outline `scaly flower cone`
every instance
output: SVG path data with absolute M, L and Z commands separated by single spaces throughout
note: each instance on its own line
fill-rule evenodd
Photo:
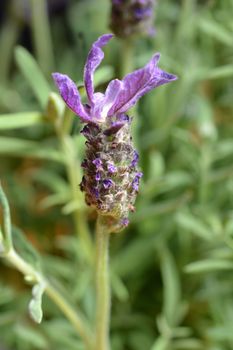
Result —
M 86 125 L 82 131 L 83 135 L 87 138 L 87 143 L 86 158 L 82 164 L 84 172 L 81 188 L 86 194 L 86 203 L 96 208 L 99 213 L 105 218 L 106 225 L 110 227 L 112 232 L 118 231 L 128 225 L 128 215 L 129 211 L 134 211 L 134 203 L 138 192 L 139 182 L 139 178 L 143 175 L 138 170 L 137 166 L 138 160 L 138 154 L 133 146 L 130 134 L 130 119 L 126 114 L 121 114 L 114 118 L 109 118 L 107 123 L 103 125 Z

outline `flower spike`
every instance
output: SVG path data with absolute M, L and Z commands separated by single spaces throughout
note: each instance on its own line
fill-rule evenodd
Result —
M 102 48 L 111 38 L 112 34 L 107 34 L 100 37 L 93 45 L 88 55 L 84 70 L 84 82 L 89 104 L 83 105 L 76 85 L 68 76 L 58 73 L 53 73 L 53 78 L 59 90 L 61 96 L 69 108 L 80 117 L 81 121 L 86 124 L 81 132 L 86 139 L 86 157 L 82 164 L 84 174 L 80 187 L 85 193 L 86 203 L 96 209 L 99 214 L 106 219 L 112 232 L 118 232 L 129 224 L 128 216 L 130 211 L 135 211 L 134 205 L 139 188 L 139 184 L 142 174 L 138 168 L 138 160 L 139 156 L 133 145 L 130 128 L 132 119 L 126 113 L 141 97 L 151 90 L 161 85 L 168 83 L 177 79 L 175 75 L 165 72 L 157 66 L 161 54 L 155 54 L 145 66 L 125 76 L 122 80 L 114 79 L 108 85 L 105 93 L 94 92 L 93 76 L 96 69 L 101 62 L 104 56 Z

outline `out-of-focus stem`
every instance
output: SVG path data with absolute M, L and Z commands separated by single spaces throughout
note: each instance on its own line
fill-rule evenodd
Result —
M 99 217 L 97 221 L 96 236 L 96 327 L 95 346 L 95 350 L 110 350 L 109 335 L 110 314 L 111 300 L 110 284 L 109 269 L 109 238 L 110 234 L 101 222 L 101 217 Z
M 121 51 L 122 55 L 120 71 L 121 75 L 122 79 L 126 74 L 130 73 L 134 70 L 135 66 L 134 61 L 134 47 L 135 43 L 133 39 L 123 39 L 125 40 L 121 40 Z M 132 124 L 132 133 L 136 146 L 139 143 L 137 138 L 138 132 L 138 127 L 139 123 L 134 119 L 134 121 Z M 135 117 L 137 117 L 138 111 L 137 113 L 137 108 L 138 107 L 134 106 L 131 111 L 131 114 Z
M 121 77 L 123 77 L 127 74 L 133 71 L 134 67 L 134 57 L 133 59 L 134 51 L 134 44 L 133 40 L 126 39 L 121 41 L 121 62 L 120 73 Z

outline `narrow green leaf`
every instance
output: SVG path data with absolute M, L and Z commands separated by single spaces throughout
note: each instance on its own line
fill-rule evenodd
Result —
M 38 142 L 9 137 L 0 137 L 0 154 L 2 154 L 10 156 L 33 157 L 41 159 L 53 160 L 54 161 L 63 162 L 63 158 L 61 154 L 57 151 L 46 146 L 44 146 Z
M 155 216 L 177 211 L 177 209 L 181 207 L 185 204 L 190 201 L 191 197 L 190 191 L 181 196 L 175 199 L 163 201 L 157 204 L 154 204 L 143 207 L 136 212 L 132 217 L 131 221 L 135 223 L 141 222 L 141 221 Z
M 173 345 L 174 350 L 203 350 L 203 343 L 200 342 L 200 340 L 193 338 L 186 338 L 188 339 L 184 339 L 174 340 Z
M 164 246 L 159 248 L 161 270 L 164 289 L 163 287 L 163 312 L 168 323 L 170 327 L 175 327 L 177 320 L 177 316 L 179 316 L 179 307 L 181 296 L 181 291 L 179 275 L 176 266 L 176 264 L 173 257 L 167 248 Z
M 31 8 L 29 9 L 31 16 L 31 24 L 33 39 L 34 44 L 38 62 L 40 66 L 45 74 L 49 74 L 54 66 L 53 42 L 52 41 L 50 27 L 49 15 L 47 7 L 47 0 L 39 0 L 41 1 L 34 0 L 30 0 L 28 4 Z
M 161 336 L 155 341 L 156 342 L 152 345 L 151 350 L 168 350 L 169 348 L 170 340 Z
M 39 349 L 43 350 L 48 348 L 48 342 L 46 338 L 39 330 L 32 327 L 28 325 L 18 322 L 15 327 L 14 330 L 14 335 L 20 344 L 27 344 L 27 349 L 31 348 L 32 349 Z M 23 347 L 19 348 L 23 350 Z
M 21 113 L 5 114 L 0 115 L 0 130 L 15 129 L 36 125 L 43 122 L 44 118 L 43 114 L 42 114 L 38 112 L 19 112 Z
M 199 23 L 199 27 L 201 31 L 226 45 L 231 46 L 232 48 L 233 44 L 232 33 L 230 32 L 217 22 L 214 20 L 205 16 L 204 18 L 200 18 Z
M 213 237 L 213 235 L 209 228 L 198 218 L 187 212 L 179 212 L 176 216 L 176 221 L 181 228 L 186 231 L 189 231 L 194 234 L 203 239 L 207 240 L 211 240 Z
M 195 78 L 197 81 L 210 80 L 221 79 L 228 78 L 232 77 L 233 73 L 233 65 L 231 64 L 227 65 L 225 65 L 220 67 L 216 67 L 211 69 L 204 68 L 199 70 L 198 71 L 195 76 Z
M 203 273 L 220 270 L 232 270 L 233 268 L 233 261 L 229 261 L 221 259 L 205 259 L 207 260 L 203 260 L 191 263 L 185 266 L 184 271 L 188 273 Z
M 16 62 L 24 77 L 27 81 L 39 103 L 42 108 L 45 109 L 50 91 L 50 87 L 33 56 L 25 49 L 19 46 L 15 50 L 15 56 Z
M 215 160 L 221 160 L 227 157 L 232 156 L 233 156 L 233 140 L 231 139 L 225 139 L 223 140 L 217 144 L 214 150 L 214 155 L 213 155 Z
M 117 274 L 112 271 L 111 275 L 111 279 L 113 292 L 117 297 L 120 301 L 124 302 L 128 300 L 129 298 L 129 293 L 125 285 L 122 280 Z

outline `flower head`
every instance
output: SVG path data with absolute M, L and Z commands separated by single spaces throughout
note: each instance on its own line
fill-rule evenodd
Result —
M 86 203 L 96 209 L 100 214 L 106 218 L 112 231 L 118 231 L 127 226 L 129 211 L 134 211 L 134 204 L 139 188 L 139 182 L 142 175 L 138 168 L 138 160 L 139 156 L 133 145 L 130 131 L 131 119 L 126 113 L 142 96 L 154 88 L 177 79 L 174 75 L 167 73 L 156 66 L 161 55 L 155 54 L 146 66 L 127 75 L 122 80 L 114 79 L 108 85 L 105 93 L 94 92 L 93 74 L 105 55 L 101 49 L 110 39 L 112 35 L 108 34 L 100 37 L 93 45 L 88 55 L 84 70 L 84 82 L 88 100 L 88 104 L 82 104 L 78 90 L 75 84 L 68 76 L 58 73 L 53 74 L 54 80 L 64 101 L 73 112 L 79 115 L 81 121 L 86 124 L 81 132 L 86 139 L 86 156 L 82 164 L 84 174 L 80 187 L 85 193 Z
M 116 35 L 124 39 L 130 37 L 138 35 L 151 35 L 155 34 L 155 30 L 153 26 L 154 18 L 154 10 L 155 0 L 112 0 L 111 15 L 111 20 L 110 27 Z

